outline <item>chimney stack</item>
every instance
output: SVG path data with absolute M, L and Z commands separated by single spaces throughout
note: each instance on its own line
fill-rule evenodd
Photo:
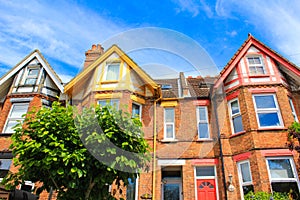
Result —
M 85 53 L 86 58 L 84 64 L 84 69 L 86 68 L 97 59 L 104 53 L 104 48 L 99 44 L 95 45 L 94 43 L 91 48 L 87 51 Z

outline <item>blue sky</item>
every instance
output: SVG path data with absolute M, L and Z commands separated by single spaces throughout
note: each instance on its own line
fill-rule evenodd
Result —
M 149 27 L 154 27 L 166 33 L 154 38 L 160 43 L 167 40 L 169 32 L 176 33 L 174 38 L 182 42 L 177 47 L 183 52 L 181 45 L 185 42 L 189 45 L 194 42 L 208 53 L 215 66 L 205 63 L 207 68 L 214 67 L 221 70 L 234 54 L 250 33 L 258 39 L 296 64 L 300 66 L 300 2 L 295 0 L 243 0 L 219 0 L 215 1 L 193 0 L 172 0 L 156 1 L 152 0 L 136 1 L 83 0 L 63 1 L 56 0 L 46 1 L 31 0 L 23 1 L 14 1 L 0 0 L 0 77 L 20 61 L 34 49 L 39 49 L 54 69 L 65 82 L 78 73 L 81 69 L 85 57 L 84 53 L 94 44 L 104 44 L 113 37 L 116 44 L 119 37 L 131 30 Z M 185 71 L 187 75 L 190 70 L 184 66 L 185 59 L 170 61 L 170 56 L 154 56 L 145 50 L 128 54 L 147 71 L 153 63 L 159 65 L 168 65 L 166 69 L 178 71 Z M 136 37 L 143 38 L 144 36 L 136 33 Z M 185 57 L 177 53 L 175 57 Z M 196 52 L 194 57 L 187 60 L 199 57 Z M 177 46 L 172 45 L 174 52 Z M 136 39 L 128 42 L 133 44 Z M 110 46 L 103 45 L 106 49 Z

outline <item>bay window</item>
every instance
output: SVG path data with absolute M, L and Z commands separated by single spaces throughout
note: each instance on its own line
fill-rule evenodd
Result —
M 260 94 L 258 95 L 253 95 L 257 119 L 259 127 L 279 127 L 283 126 L 281 116 L 275 95 L 273 94 Z
M 19 121 L 23 121 L 24 120 L 23 115 L 27 113 L 28 108 L 29 104 L 27 103 L 14 103 L 11 108 L 9 115 L 8 114 L 7 120 L 5 126 L 3 130 L 4 133 L 14 133 L 13 127 L 17 124 L 18 124 Z
M 283 192 L 288 193 L 292 191 L 292 195 L 295 196 L 299 196 L 299 183 L 298 176 L 296 172 L 294 163 L 292 158 L 290 157 L 274 157 L 270 158 L 267 158 L 267 163 L 271 185 L 272 191 L 277 192 Z

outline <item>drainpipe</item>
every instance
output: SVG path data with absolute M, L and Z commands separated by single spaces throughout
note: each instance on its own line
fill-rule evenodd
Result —
M 153 114 L 154 112 L 153 121 L 153 130 L 154 134 L 153 141 L 153 176 L 152 183 L 153 181 L 152 186 L 152 200 L 155 200 L 155 196 L 156 182 L 156 144 L 157 136 L 156 119 L 156 107 L 157 103 L 161 98 L 160 96 L 158 99 L 154 100 L 154 107 Z
M 217 131 L 218 135 L 219 148 L 220 152 L 221 164 L 222 175 L 223 175 L 222 177 L 224 190 L 225 194 L 225 200 L 228 200 L 227 194 L 226 179 L 225 173 L 224 160 L 222 146 L 220 130 L 219 125 L 219 121 L 217 111 L 217 106 L 216 97 L 216 93 L 213 98 L 214 108 L 214 112 L 216 120 Z

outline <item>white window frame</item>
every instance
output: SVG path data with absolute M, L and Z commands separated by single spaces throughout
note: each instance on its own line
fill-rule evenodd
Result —
M 258 75 L 264 75 L 266 74 L 266 70 L 264 64 L 262 56 L 258 55 L 251 55 L 246 57 L 248 65 L 249 73 L 249 74 L 253 76 Z M 249 59 L 253 58 L 251 59 L 259 58 L 260 62 L 260 64 L 250 64 Z M 262 67 L 263 71 L 263 73 L 258 73 L 257 67 L 258 69 L 258 67 Z M 251 73 L 251 69 L 249 68 L 255 68 L 255 73 Z
M 237 162 L 238 172 L 240 191 L 240 193 L 243 200 L 244 197 L 243 186 L 246 186 L 253 185 L 253 181 L 252 176 L 251 168 L 249 160 L 245 160 Z M 244 183 L 242 173 L 241 166 L 242 164 L 246 164 L 244 163 L 248 163 L 248 167 L 250 168 L 248 168 L 250 175 L 251 181 L 245 182 Z
M 173 107 L 168 107 L 164 108 L 164 140 L 175 140 L 175 108 Z M 166 122 L 166 114 L 167 110 L 171 110 L 172 109 L 174 113 L 173 120 L 173 122 Z M 173 129 L 172 127 L 172 132 L 173 134 L 171 138 L 167 137 L 167 127 L 168 125 L 172 125 Z
M 142 105 L 138 103 L 134 102 L 132 104 L 132 109 L 134 104 L 135 105 L 139 107 L 139 117 L 138 117 L 141 121 L 142 111 Z M 133 115 L 133 112 L 132 113 L 132 118 L 136 118 L 137 117 Z M 133 111 L 133 109 L 131 110 Z
M 103 81 L 108 81 L 106 82 L 114 81 L 118 81 L 120 78 L 121 69 L 121 65 L 120 62 L 112 62 L 110 63 L 106 63 L 104 76 L 103 77 Z M 118 74 L 115 76 L 117 76 L 116 79 L 108 79 L 108 71 L 110 66 L 116 66 L 117 64 L 119 68 L 118 70 Z
M 20 184 L 19 187 L 20 191 L 22 187 L 22 185 L 31 186 L 31 191 L 30 191 L 31 193 L 34 189 L 35 183 L 34 183 L 31 181 L 24 181 L 24 184 Z
M 252 96 L 256 114 L 257 121 L 259 128 L 274 128 L 283 127 L 283 123 L 281 114 L 280 109 L 278 104 L 277 99 L 275 94 L 253 94 Z M 277 113 L 279 122 L 279 125 L 277 126 L 261 126 L 258 115 L 262 113 Z M 275 104 L 276 108 L 260 108 L 258 109 L 256 104 L 255 97 L 256 96 L 272 96 Z
M 38 67 L 28 67 L 26 71 L 26 74 L 24 78 L 24 85 L 36 85 L 37 83 L 40 72 L 40 68 Z M 36 79 L 34 84 L 26 84 L 26 80 L 29 79 Z M 38 70 L 38 73 L 35 75 L 29 75 L 30 70 Z
M 16 118 L 14 117 L 10 117 L 12 114 L 12 112 L 15 106 L 22 105 L 27 105 L 27 108 L 26 113 L 28 112 L 29 104 L 30 103 L 13 103 L 10 110 L 9 114 L 6 120 L 5 126 L 3 128 L 3 133 L 14 133 L 12 132 L 6 132 L 7 127 L 10 121 L 22 121 L 25 119 L 21 116 Z
M 229 112 L 230 116 L 231 126 L 232 134 L 236 134 L 240 132 L 236 132 L 235 133 L 234 124 L 234 118 L 236 118 L 240 116 L 242 119 L 241 110 L 240 112 L 240 107 L 238 98 L 235 98 L 231 100 L 228 103 Z M 231 104 L 235 101 L 237 101 L 239 112 L 234 114 L 232 112 L 232 106 Z M 242 124 L 243 129 L 244 131 L 243 122 Z M 243 131 L 239 131 L 241 132 Z
M 297 115 L 297 114 L 294 107 L 292 98 L 290 97 L 289 96 L 289 101 L 292 112 L 292 114 L 294 118 L 295 121 L 298 122 L 299 122 Z
M 210 139 L 210 129 L 209 125 L 210 127 L 208 116 L 208 111 L 207 106 L 197 106 L 197 126 L 198 138 L 199 140 L 206 139 Z M 208 134 L 207 132 L 208 137 L 202 138 L 200 136 L 199 124 L 207 124 L 207 128 Z M 205 109 L 205 116 L 206 120 L 200 120 L 200 109 L 203 108 Z
M 300 189 L 299 180 L 296 168 L 294 161 L 292 157 L 266 157 L 266 162 L 268 173 L 270 183 L 270 187 L 272 191 L 272 182 L 296 182 L 299 191 L 300 193 Z M 272 178 L 271 176 L 270 167 L 268 161 L 269 160 L 284 160 L 287 159 L 290 161 L 291 167 L 294 177 L 295 178 Z

